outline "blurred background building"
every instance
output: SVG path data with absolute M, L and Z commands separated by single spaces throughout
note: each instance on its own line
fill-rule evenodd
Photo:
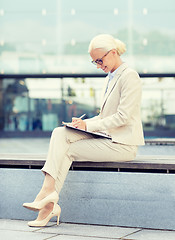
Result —
M 175 130 L 175 25 L 175 0 L 146 1 L 134 0 L 85 1 L 77 0 L 39 0 L 35 1 L 13 0 L 0 0 L 0 135 L 11 132 L 18 136 L 22 133 L 36 133 L 42 136 L 61 124 L 62 120 L 69 121 L 72 116 L 79 116 L 84 112 L 89 117 L 98 114 L 100 102 L 100 90 L 103 84 L 102 82 L 105 75 L 96 75 L 102 72 L 92 65 L 88 52 L 88 46 L 91 39 L 96 35 L 102 33 L 109 33 L 125 42 L 128 50 L 123 56 L 123 61 L 127 62 L 129 66 L 137 70 L 143 79 L 142 119 L 146 136 L 174 136 Z

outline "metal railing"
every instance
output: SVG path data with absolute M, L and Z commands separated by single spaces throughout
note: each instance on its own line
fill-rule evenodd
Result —
M 107 76 L 105 75 L 107 74 L 89 73 L 78 73 L 74 74 L 68 73 L 60 73 L 54 74 L 50 73 L 44 74 L 35 74 L 25 73 L 21 73 L 19 74 L 0 74 L 0 79 L 11 79 L 32 78 L 99 78 Z M 139 76 L 142 78 L 173 78 L 171 77 L 175 78 L 175 73 L 139 73 Z

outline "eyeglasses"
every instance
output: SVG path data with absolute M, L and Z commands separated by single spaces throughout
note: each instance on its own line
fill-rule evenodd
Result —
M 103 63 L 103 58 L 108 55 L 108 53 L 112 50 L 109 50 L 102 58 L 98 59 L 92 61 L 93 64 L 95 65 L 99 64 L 97 65 L 102 65 Z

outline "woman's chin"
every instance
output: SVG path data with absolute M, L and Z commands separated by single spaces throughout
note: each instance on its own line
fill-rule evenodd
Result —
M 101 69 L 106 73 L 110 72 L 109 71 L 107 67 L 105 67 Z

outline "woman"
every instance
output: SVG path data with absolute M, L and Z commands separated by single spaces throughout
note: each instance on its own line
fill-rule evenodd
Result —
M 114 39 L 111 35 L 101 34 L 92 39 L 89 46 L 89 52 L 93 62 L 97 67 L 102 69 L 106 73 L 108 73 L 102 94 L 102 99 L 101 110 L 99 115 L 90 119 L 84 120 L 80 118 L 72 118 L 71 125 L 76 128 L 97 132 L 102 131 L 108 135 L 113 139 L 101 138 L 93 138 L 91 135 L 63 127 L 55 128 L 51 136 L 50 145 L 46 162 L 42 170 L 45 174 L 43 185 L 34 202 L 30 203 L 24 203 L 23 206 L 29 209 L 39 211 L 37 219 L 28 223 L 29 226 L 45 226 L 54 215 L 58 218 L 57 225 L 61 211 L 61 207 L 57 204 L 59 197 L 58 197 L 69 169 L 73 161 L 120 161 L 126 161 L 133 160 L 136 155 L 138 145 L 144 145 L 144 140 L 140 114 L 141 92 L 141 81 L 137 73 L 128 67 L 126 63 L 123 63 L 120 56 L 126 51 L 125 44 L 119 40 Z

